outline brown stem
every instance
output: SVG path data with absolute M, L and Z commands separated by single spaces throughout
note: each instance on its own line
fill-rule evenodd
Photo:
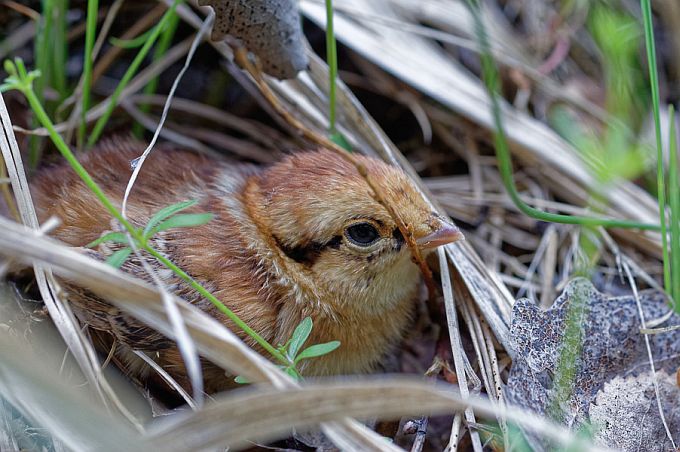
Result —
M 11 215 L 17 222 L 21 221 L 20 216 L 10 189 L 10 184 L 0 180 L 0 190 Z M 8 177 L 7 169 L 4 161 L 2 155 L 0 155 L 0 179 L 7 179 Z

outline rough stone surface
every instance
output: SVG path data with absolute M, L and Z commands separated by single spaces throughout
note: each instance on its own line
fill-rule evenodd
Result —
M 668 438 L 660 416 L 659 417 L 651 371 L 636 376 L 624 377 L 616 377 L 604 385 L 603 389 L 599 391 L 589 411 L 591 424 L 595 433 L 595 442 L 600 445 L 622 450 L 642 450 L 653 452 L 673 450 L 672 444 Z M 675 376 L 662 371 L 656 374 L 664 412 L 670 430 L 674 435 L 674 441 L 678 440 L 677 434 L 680 430 L 680 389 L 677 385 Z
M 281 79 L 294 78 L 298 72 L 306 68 L 309 64 L 305 51 L 300 17 L 296 0 L 199 0 L 199 5 L 213 7 L 216 15 L 212 35 L 212 40 L 220 40 L 228 34 L 242 41 L 245 47 L 260 58 L 264 72 Z
M 638 375 L 649 370 L 649 366 L 644 337 L 639 331 L 641 324 L 634 296 L 609 297 L 597 291 L 590 282 L 584 279 L 574 279 L 565 289 L 549 310 L 541 311 L 532 301 L 525 299 L 518 300 L 513 309 L 511 334 L 516 353 L 506 389 L 509 402 L 557 419 L 568 427 L 577 428 L 589 420 L 589 408 L 608 380 Z M 673 373 L 680 364 L 680 330 L 650 336 L 650 344 L 657 369 L 666 369 Z M 556 404 L 556 389 L 554 383 L 564 351 L 573 353 L 575 358 L 569 396 Z M 669 307 L 662 293 L 652 290 L 639 292 L 645 321 L 659 318 L 668 313 Z M 575 319 L 573 327 L 582 340 L 571 341 L 567 349 L 563 349 L 563 340 L 570 316 Z M 674 314 L 664 325 L 680 325 L 680 317 Z M 650 410 L 648 418 L 659 417 L 657 410 Z M 675 431 L 676 436 L 680 437 L 680 431 Z M 663 443 L 663 436 L 656 440 Z

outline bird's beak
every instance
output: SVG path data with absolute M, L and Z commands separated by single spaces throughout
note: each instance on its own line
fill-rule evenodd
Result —
M 461 240 L 464 240 L 464 236 L 460 230 L 453 224 L 449 222 L 440 220 L 441 224 L 440 228 L 433 232 L 420 238 L 416 239 L 416 244 L 422 249 L 427 249 L 436 248 L 436 247 Z

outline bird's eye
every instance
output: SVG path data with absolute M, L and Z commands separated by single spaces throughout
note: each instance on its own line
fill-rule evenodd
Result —
M 374 226 L 369 223 L 358 223 L 345 228 L 345 234 L 347 239 L 356 245 L 366 247 L 376 242 L 381 237 L 378 231 Z

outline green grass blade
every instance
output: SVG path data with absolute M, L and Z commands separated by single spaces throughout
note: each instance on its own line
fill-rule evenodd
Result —
M 336 129 L 336 123 L 337 85 L 336 87 L 338 69 L 337 58 L 337 45 L 334 33 L 333 17 L 334 13 L 332 4 L 332 0 L 325 0 L 326 12 L 326 57 L 329 70 L 329 139 L 336 144 L 349 152 L 353 152 L 351 146 L 345 137 Z
M 173 15 L 170 20 L 167 26 L 160 36 L 158 44 L 154 50 L 152 62 L 156 62 L 166 54 L 172 43 L 179 21 L 179 15 Z M 144 88 L 143 93 L 149 95 L 153 94 L 156 92 L 159 80 L 159 76 L 155 76 Z M 138 137 L 142 136 L 144 127 L 137 122 L 133 128 L 133 134 Z M 139 106 L 143 113 L 148 114 L 150 110 L 150 105 L 146 103 Z
M 52 0 L 42 0 L 42 10 L 35 40 L 35 68 L 41 72 L 41 77 L 34 82 L 34 90 L 39 100 L 43 103 L 43 96 L 45 87 L 51 83 L 52 77 L 52 66 L 50 63 L 50 36 L 52 35 L 53 11 L 55 4 Z
M 678 176 L 677 147 L 675 112 L 674 107 L 671 105 L 669 109 L 670 124 L 669 131 L 669 151 L 670 155 L 669 160 L 669 181 L 670 227 L 670 238 L 671 244 L 670 248 L 671 266 L 671 293 L 675 310 L 680 310 L 680 196 Z
M 125 49 L 132 49 L 140 47 L 149 39 L 149 37 L 153 32 L 153 28 L 134 38 L 130 39 L 121 39 L 114 37 L 109 37 L 109 42 L 114 46 L 119 47 Z
M 52 30 L 53 34 L 51 42 L 52 52 L 52 56 L 51 61 L 53 77 L 53 87 L 59 94 L 59 100 L 64 99 L 67 95 L 67 88 L 66 65 L 68 50 L 68 45 L 66 33 L 67 27 L 67 20 L 66 16 L 68 9 L 68 0 L 53 0 L 55 4 L 53 12 L 54 14 Z
M 329 69 L 329 130 L 331 134 L 336 133 L 336 89 L 337 67 L 337 47 L 335 38 L 333 24 L 333 13 L 332 0 L 325 0 L 326 10 L 326 43 L 327 61 Z
M 41 14 L 37 27 L 34 49 L 35 64 L 36 70 L 40 71 L 41 75 L 34 83 L 34 91 L 41 104 L 44 104 L 44 93 L 45 87 L 51 83 L 52 77 L 52 66 L 49 59 L 50 51 L 49 45 L 52 26 L 52 22 L 54 2 L 50 0 L 42 0 L 41 5 L 42 5 Z M 32 168 L 36 168 L 41 157 L 42 151 L 42 138 L 31 135 L 29 138 L 29 148 L 28 165 Z
M 480 46 L 483 77 L 484 83 L 491 101 L 491 109 L 495 127 L 494 134 L 494 145 L 500 174 L 505 188 L 513 203 L 521 212 L 530 217 L 543 221 L 566 224 L 576 224 L 584 226 L 601 226 L 611 228 L 622 228 L 646 230 L 660 230 L 661 226 L 655 224 L 641 223 L 636 221 L 582 216 L 577 216 L 549 213 L 530 206 L 521 199 L 516 187 L 512 170 L 512 163 L 508 144 L 504 128 L 499 97 L 499 75 L 492 55 L 489 40 L 481 16 L 478 1 L 474 0 L 467 0 L 467 4 L 473 16 L 477 38 Z
M 87 143 L 89 148 L 97 142 L 110 118 L 122 92 L 135 74 L 160 34 L 175 13 L 176 8 L 183 0 L 175 0 L 155 27 L 144 45 L 140 50 L 129 67 L 114 91 L 104 113 L 96 123 L 90 135 Z
M 657 155 L 657 190 L 660 221 L 660 230 L 662 237 L 664 277 L 664 286 L 667 292 L 671 292 L 671 284 L 670 263 L 669 259 L 666 220 L 665 212 L 666 208 L 663 157 L 663 152 L 661 132 L 659 88 L 653 27 L 650 0 L 640 0 L 643 18 L 650 84 L 652 99 L 652 107 L 654 120 Z
M 85 141 L 86 121 L 86 115 L 90 104 L 93 67 L 93 51 L 95 40 L 97 22 L 98 6 L 98 0 L 88 0 L 86 26 L 83 75 L 83 83 L 81 101 L 80 122 L 78 130 L 78 144 L 81 148 Z

